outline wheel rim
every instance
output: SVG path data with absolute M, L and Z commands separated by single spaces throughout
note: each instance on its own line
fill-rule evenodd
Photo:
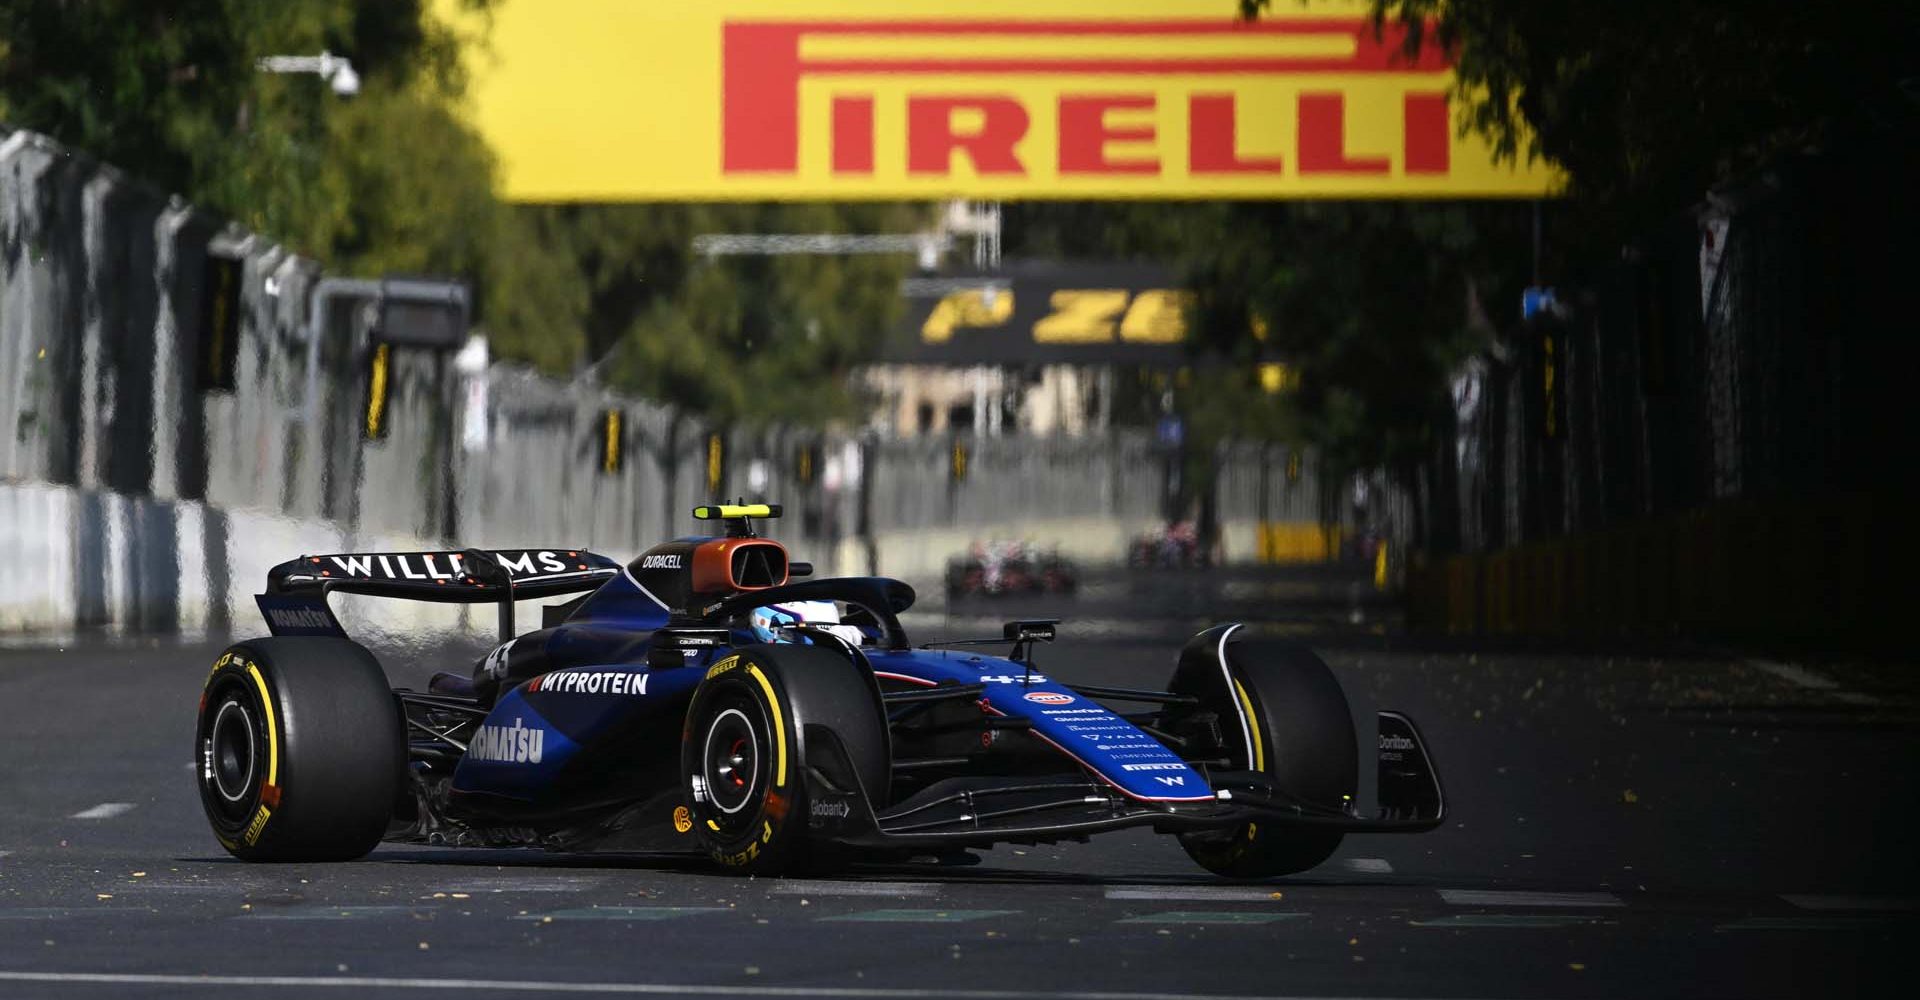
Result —
M 715 715 L 707 730 L 703 753 L 703 776 L 707 794 L 715 808 L 728 815 L 739 813 L 752 801 L 760 786 L 761 754 L 757 731 L 752 719 L 738 707 L 729 707 Z
M 228 803 L 241 803 L 252 793 L 254 784 L 256 735 L 252 715 L 243 704 L 236 700 L 226 700 L 221 704 L 211 728 L 207 768 L 217 794 Z

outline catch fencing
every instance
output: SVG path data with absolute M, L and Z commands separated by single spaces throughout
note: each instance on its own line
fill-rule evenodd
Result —
M 0 630 L 223 631 L 249 608 L 270 564 L 306 552 L 464 546 L 583 545 L 621 558 L 691 528 L 687 508 L 709 499 L 742 495 L 786 503 L 780 536 L 829 572 L 883 571 L 925 583 L 973 539 L 1023 537 L 1092 563 L 1121 560 L 1129 538 L 1165 523 L 1173 479 L 1197 464 L 1144 433 L 1122 430 L 1084 438 L 889 439 L 871 433 L 727 432 L 582 379 L 564 383 L 515 367 L 398 345 L 380 352 L 355 309 L 332 309 L 316 330 L 311 307 L 323 271 L 315 262 L 30 132 L 0 132 L 0 436 L 0 550 L 13 568 L 0 583 Z M 1217 485 L 1213 511 L 1228 560 L 1259 558 L 1267 528 L 1339 515 L 1307 459 L 1280 448 L 1229 445 L 1200 464 Z M 345 616 L 399 627 L 452 612 L 350 601 Z
M 1902 159 L 1874 154 L 1789 160 L 1742 185 L 1717 190 L 1696 215 L 1641 241 L 1585 293 L 1538 317 L 1500 355 L 1479 360 L 1455 387 L 1461 406 L 1456 508 L 1462 554 L 1436 561 L 1410 579 L 1413 621 L 1456 632 L 1723 636 L 1853 643 L 1892 628 L 1888 602 L 1906 555 L 1916 550 L 1912 501 L 1920 454 L 1910 414 L 1912 308 L 1896 293 L 1908 275 L 1893 251 L 1920 217 Z

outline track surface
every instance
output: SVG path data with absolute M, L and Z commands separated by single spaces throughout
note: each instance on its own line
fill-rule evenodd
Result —
M 0 651 L 0 697 L 10 710 L 0 734 L 0 996 L 522 995 L 957 996 L 1824 996 L 1906 993 L 1895 974 L 1920 929 L 1920 881 L 1906 820 L 1920 788 L 1920 698 L 1897 668 L 1773 663 L 1702 655 L 1679 658 L 1420 650 L 1354 625 L 1343 600 L 1317 601 L 1318 584 L 1163 575 L 1096 581 L 1067 609 L 1092 623 L 1041 653 L 1047 672 L 1070 681 L 1158 685 L 1209 602 L 1267 609 L 1275 628 L 1306 631 L 1343 678 L 1358 719 L 1394 707 L 1420 720 L 1449 789 L 1452 821 L 1431 835 L 1351 837 L 1335 860 L 1309 874 L 1268 883 L 1228 884 L 1204 874 L 1167 838 L 1123 832 L 1082 844 L 993 849 L 972 866 L 895 865 L 814 880 L 736 879 L 695 860 L 384 848 L 359 864 L 252 867 L 227 859 L 207 830 L 189 780 L 192 708 L 215 647 L 118 643 Z M 955 623 L 1023 614 L 1031 605 L 972 601 Z M 418 684 L 435 662 L 393 667 L 395 682 Z

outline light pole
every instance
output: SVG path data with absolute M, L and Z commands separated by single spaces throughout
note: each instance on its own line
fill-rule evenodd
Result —
M 299 73 L 311 73 L 320 76 L 341 98 L 356 95 L 360 85 L 359 77 L 348 59 L 323 50 L 318 56 L 302 56 L 280 55 L 262 57 L 256 61 L 256 69 L 262 72 L 286 74 Z

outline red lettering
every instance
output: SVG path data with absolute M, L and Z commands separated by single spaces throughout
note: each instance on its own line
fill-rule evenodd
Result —
M 1405 117 L 1405 169 L 1408 174 L 1447 174 L 1450 169 L 1450 124 L 1445 93 L 1406 94 L 1404 99 Z
M 1269 18 L 1254 23 L 1211 17 L 1151 20 L 1056 19 L 1052 20 L 904 19 L 836 22 L 779 21 L 766 23 L 727 21 L 722 27 L 722 172 L 796 174 L 800 158 L 800 81 L 805 77 L 981 74 L 1056 78 L 1073 75 L 1179 76 L 1438 73 L 1448 67 L 1450 52 L 1425 44 L 1413 60 L 1405 56 L 1405 28 L 1391 22 L 1378 34 L 1368 18 L 1315 19 Z M 1099 37 L 1139 39 L 1230 36 L 1352 39 L 1351 54 L 1198 57 L 1156 53 L 985 57 L 968 53 L 963 38 L 978 35 L 1044 39 Z M 1194 173 L 1279 172 L 1279 157 L 1239 157 L 1232 142 L 1231 99 L 1224 94 L 1201 94 L 1193 98 L 1190 167 Z M 1300 143 L 1303 172 L 1384 173 L 1384 157 L 1347 157 L 1341 144 L 1339 97 L 1321 94 L 1301 102 Z M 802 38 L 819 36 L 909 37 L 955 40 L 950 54 L 909 57 L 885 56 L 801 57 Z M 1445 147 L 1433 143 L 1433 107 L 1422 96 L 1408 105 L 1409 173 L 1437 173 Z M 834 102 L 834 139 L 847 139 L 845 170 L 836 158 L 836 172 L 865 173 L 859 153 L 871 141 L 853 142 L 863 109 Z M 1146 165 L 1143 159 L 1106 160 L 1097 143 L 1134 139 L 1095 122 L 1087 126 L 1096 143 L 1065 144 L 1078 153 L 1092 148 L 1093 173 L 1133 172 Z M 1004 148 L 991 171 L 976 150 L 1004 146 L 998 133 L 983 133 L 978 145 L 959 144 L 976 156 L 976 168 L 986 173 L 1016 171 Z M 951 126 L 934 123 L 921 131 L 935 157 Z
M 723 26 L 723 142 L 722 165 L 726 173 L 768 171 L 791 173 L 797 169 L 799 120 L 796 106 L 801 67 L 798 42 L 804 28 L 779 24 L 729 23 Z
M 833 132 L 832 159 L 834 173 L 858 173 L 871 174 L 874 169 L 874 99 L 868 97 L 836 97 L 833 102 L 832 119 Z
M 1238 154 L 1235 97 L 1231 94 L 1195 94 L 1190 97 L 1189 148 L 1189 172 L 1193 174 L 1246 173 L 1280 173 L 1283 169 L 1283 159 L 1279 156 L 1243 158 Z
M 907 102 L 908 172 L 918 174 L 951 174 L 952 152 L 965 151 L 978 174 L 1026 174 L 1013 148 L 1029 129 L 1029 115 L 1015 98 L 982 96 L 943 98 L 910 97 Z M 952 114 L 959 109 L 977 110 L 983 119 L 978 130 L 970 134 L 956 134 Z
M 1059 102 L 1059 142 L 1058 161 L 1060 174 L 1133 174 L 1156 175 L 1161 171 L 1157 158 L 1109 159 L 1106 146 L 1112 142 L 1153 142 L 1156 132 L 1152 124 L 1117 127 L 1107 124 L 1106 113 L 1112 110 L 1154 110 L 1155 98 L 1151 95 L 1133 96 L 1063 96 Z
M 1386 174 L 1390 167 L 1386 157 L 1356 157 L 1347 155 L 1344 146 L 1344 95 L 1338 93 L 1324 94 L 1302 94 L 1298 98 L 1298 157 L 1301 173 Z

